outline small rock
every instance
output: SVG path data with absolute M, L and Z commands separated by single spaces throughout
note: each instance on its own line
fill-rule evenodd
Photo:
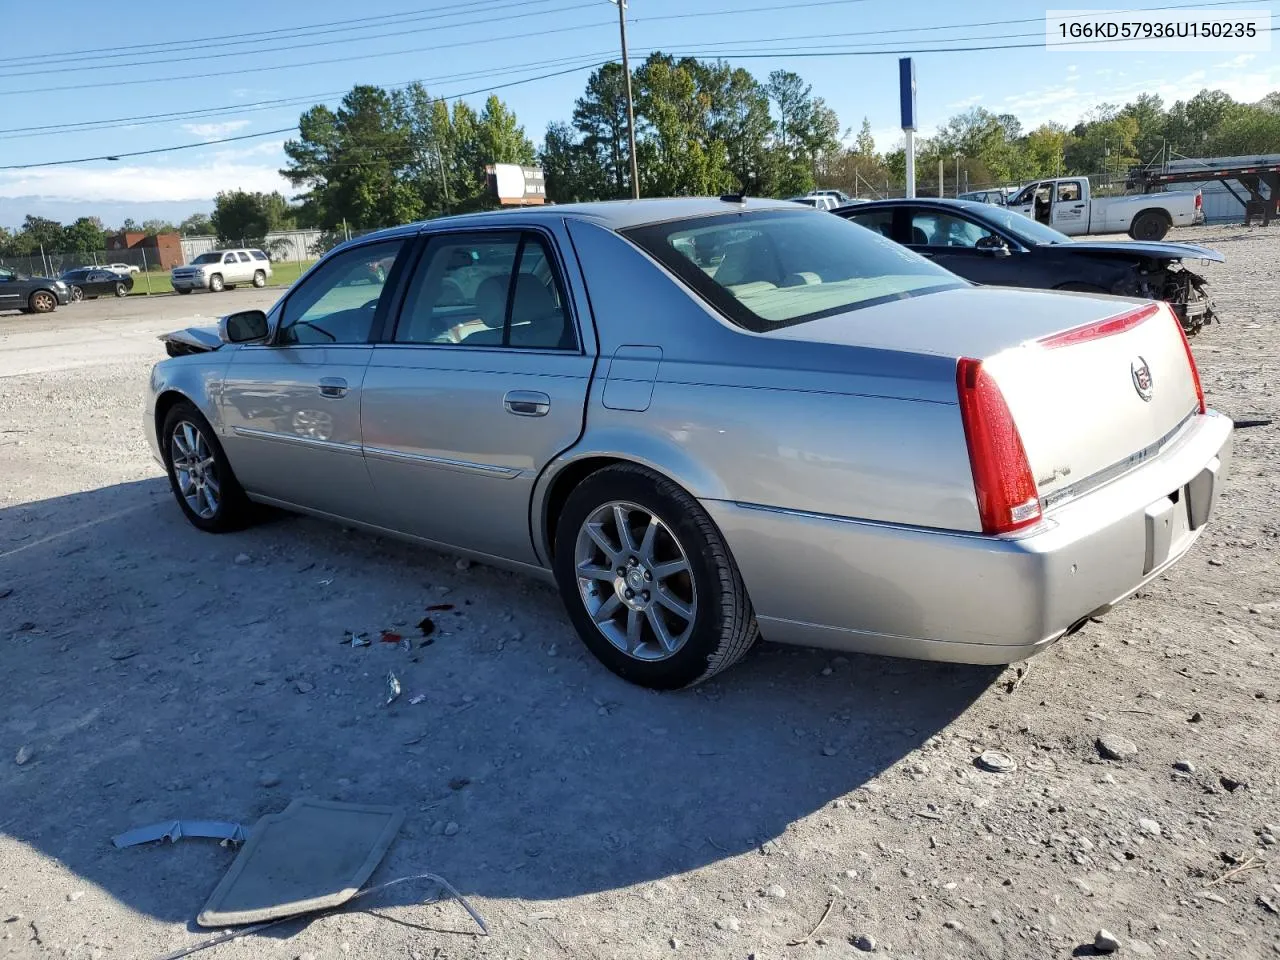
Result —
M 945 928 L 958 931 L 963 930 L 963 924 L 957 920 L 947 919 L 943 925 Z
M 274 773 L 264 773 L 259 780 L 259 785 L 265 788 L 272 788 L 278 786 L 282 782 L 280 776 Z
M 1091 887 L 1085 880 L 1078 878 L 1073 878 L 1071 882 L 1084 896 L 1093 896 L 1093 891 Z
M 1155 951 L 1150 945 L 1143 941 L 1139 940 L 1129 940 L 1127 947 L 1127 951 L 1133 955 L 1144 957 L 1155 957 Z
M 1120 943 L 1115 936 L 1105 929 L 1099 929 L 1095 935 L 1093 944 L 1095 949 L 1104 953 L 1111 953 L 1120 949 Z
M 1100 755 L 1107 759 L 1115 761 L 1127 761 L 1136 757 L 1138 753 L 1138 748 L 1132 741 L 1120 736 L 1103 736 L 1098 739 L 1096 744 Z
M 32 759 L 34 752 L 29 746 L 23 745 L 18 750 L 15 757 L 15 763 L 19 766 L 25 765 Z
M 1194 773 L 1196 768 L 1192 762 L 1187 760 L 1180 760 L 1173 763 L 1173 768 L 1178 771 L 1190 774 Z
M 974 763 L 978 768 L 988 772 L 997 773 L 1009 773 L 1016 770 L 1017 765 L 1015 760 L 1007 754 L 997 751 L 985 751 L 975 758 Z
M 460 828 L 458 822 L 450 821 L 445 826 L 443 832 L 445 836 L 451 837 L 455 835 L 459 832 Z
M 306 694 L 314 690 L 314 684 L 304 680 L 300 680 L 295 683 L 295 690 L 300 694 Z
M 445 830 L 445 821 L 437 820 L 431 825 L 430 832 L 434 835 L 442 835 Z
M 547 652 L 547 656 L 553 658 L 558 656 L 558 645 L 553 643 L 548 647 Z
M 764 890 L 764 894 L 769 897 L 779 899 L 784 899 L 786 896 L 786 892 L 784 888 L 777 884 L 772 884 Z
M 1275 846 L 1280 842 L 1280 838 L 1269 832 L 1264 832 L 1259 835 L 1260 842 L 1265 846 Z
M 472 561 L 466 558 L 459 558 L 455 564 L 456 570 L 463 571 L 469 570 L 472 564 Z
M 858 871 L 853 869 L 846 869 L 842 874 L 846 879 L 853 880 L 858 879 L 859 875 Z
M 993 910 L 990 915 L 990 920 L 992 924 L 998 925 L 1002 923 L 1003 918 L 999 911 Z
M 680 949 L 681 941 L 676 938 L 672 937 L 669 942 L 671 949 L 676 950 Z
M 822 676 L 830 676 L 834 673 L 831 667 L 824 667 L 820 672 Z
M 822 754 L 827 757 L 833 757 L 837 755 L 837 749 L 832 745 L 827 745 L 822 748 Z
M 740 924 L 736 917 L 729 916 L 717 920 L 713 923 L 717 929 L 732 932 L 738 932 L 740 929 Z
M 1201 712 L 1197 711 L 1192 714 L 1188 720 L 1188 722 L 1193 723 L 1199 723 L 1203 721 L 1203 716 Z
M 1223 566 L 1223 560 L 1216 558 L 1208 558 L 1208 564 L 1212 566 Z
M 1143 832 L 1153 836 L 1159 836 L 1162 832 L 1161 826 L 1157 821 L 1147 818 L 1141 818 L 1138 822 L 1140 828 Z
M 246 553 L 240 553 L 235 556 L 234 561 L 235 565 L 246 565 L 252 562 L 252 557 Z
M 1220 785 L 1229 792 L 1234 792 L 1242 787 L 1247 788 L 1247 783 L 1243 781 L 1227 775 L 1224 775 L 1219 778 Z
M 850 943 L 857 949 L 861 951 L 868 952 L 874 951 L 876 947 L 876 940 L 871 936 L 866 934 L 862 934 L 851 938 Z
M 295 960 L 317 960 L 316 954 L 312 952 L 305 952 L 296 956 Z
M 69 902 L 75 902 L 83 898 L 85 895 L 85 891 L 74 891 L 66 895 L 66 900 Z

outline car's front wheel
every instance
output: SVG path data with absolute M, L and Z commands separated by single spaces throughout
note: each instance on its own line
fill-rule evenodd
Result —
M 176 292 L 181 295 L 187 295 L 192 292 L 192 288 L 188 287 L 176 287 Z
M 46 290 L 37 290 L 31 294 L 28 303 L 29 310 L 34 313 L 40 314 L 53 312 L 56 308 L 57 304 L 57 300 L 53 293 Z
M 254 273 L 252 282 L 254 287 L 261 288 L 266 285 L 266 275 L 264 271 L 259 270 Z
M 758 635 L 756 620 L 740 574 L 718 529 L 696 500 L 672 482 L 637 466 L 617 465 L 591 475 L 569 494 L 556 529 L 554 569 L 562 597 L 581 639 L 597 658 L 625 680 L 656 689 L 676 689 L 696 684 L 731 666 L 746 653 Z
M 189 521 L 198 528 L 207 532 L 220 533 L 243 528 L 251 519 L 252 506 L 236 479 L 229 462 L 209 423 L 191 403 L 179 400 L 167 413 L 161 428 L 160 443 L 173 495 Z
M 223 277 L 219 274 L 214 274 L 209 281 L 209 290 L 214 293 L 221 292 L 225 286 Z

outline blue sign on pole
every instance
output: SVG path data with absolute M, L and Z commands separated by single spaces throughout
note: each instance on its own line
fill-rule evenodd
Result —
M 908 57 L 899 59 L 900 80 L 901 128 L 905 131 L 916 131 L 916 84 L 913 58 Z

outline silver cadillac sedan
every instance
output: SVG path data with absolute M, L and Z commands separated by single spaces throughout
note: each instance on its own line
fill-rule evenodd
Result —
M 862 226 L 793 204 L 726 197 L 557 206 L 441 219 L 366 236 L 337 248 L 308 271 L 271 310 L 230 314 L 213 330 L 176 331 L 151 376 L 144 426 L 183 513 L 200 530 L 225 533 L 253 520 L 255 503 L 315 514 L 554 579 L 581 640 L 611 670 L 646 687 L 679 688 L 702 681 L 738 661 L 757 639 L 964 663 L 1009 663 L 1035 654 L 1155 578 L 1191 548 L 1212 514 L 1230 460 L 1232 421 L 1206 408 L 1192 353 L 1168 305 L 1103 297 L 976 287 Z

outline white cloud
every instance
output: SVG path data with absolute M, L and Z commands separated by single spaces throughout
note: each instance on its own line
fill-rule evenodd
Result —
M 0 197 L 36 196 L 54 199 L 125 202 L 211 200 L 220 190 L 280 191 L 287 196 L 294 190 L 277 172 L 286 160 L 280 153 L 280 141 L 234 150 L 221 150 L 197 161 L 178 152 L 144 163 L 73 165 L 0 172 Z
M 203 140 L 212 140 L 221 138 L 246 128 L 251 123 L 247 118 L 220 122 L 192 123 L 185 123 L 181 125 L 183 130 Z

